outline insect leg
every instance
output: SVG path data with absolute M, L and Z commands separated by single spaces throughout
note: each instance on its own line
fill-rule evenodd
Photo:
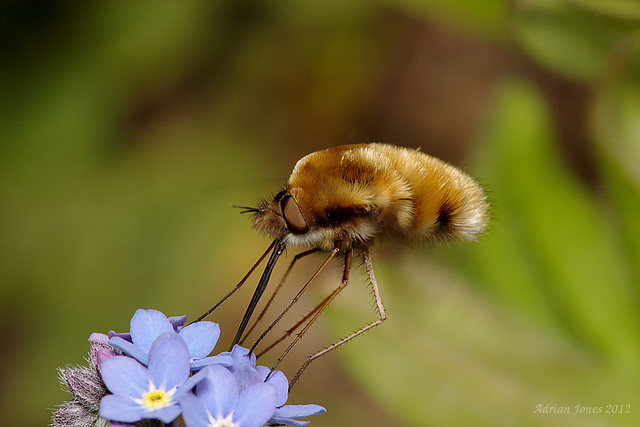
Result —
M 338 248 L 334 248 L 325 260 L 311 277 L 300 290 L 285 309 L 280 314 L 272 323 L 261 335 L 256 341 L 253 345 L 250 351 L 253 352 L 258 344 L 273 328 L 284 316 L 297 302 L 315 279 L 326 266 L 332 258 L 336 255 L 339 250 Z
M 292 260 L 284 275 L 275 289 L 267 303 L 256 319 L 240 341 L 239 344 L 243 343 L 251 333 L 256 326 L 264 316 L 274 299 L 276 295 L 283 285 L 294 266 L 296 262 L 302 258 L 318 251 L 319 249 L 314 248 L 300 253 L 295 256 Z
M 315 311 L 313 316 L 304 327 L 296 336 L 283 353 L 278 359 L 275 364 L 271 369 L 273 371 L 281 362 L 288 353 L 303 336 L 310 327 L 317 319 L 324 310 L 329 304 L 340 292 L 348 283 L 352 254 L 351 250 L 348 250 L 344 256 L 344 264 L 343 277 L 341 283 L 323 302 Z M 321 355 L 345 342 L 345 340 L 341 340 L 341 341 L 318 353 L 309 357 L 303 366 L 298 372 L 290 384 L 289 390 L 297 380 L 311 360 L 313 360 Z
M 296 330 L 302 325 L 322 307 L 325 305 L 330 297 L 329 295 L 311 311 L 300 320 L 293 326 L 289 329 L 281 336 L 258 354 L 256 354 L 256 357 L 259 358 L 292 334 Z
M 386 314 L 378 287 L 370 257 L 368 250 L 364 249 L 362 253 L 362 258 L 365 266 L 376 303 L 379 319 L 376 320 L 366 325 L 362 328 L 352 333 L 346 337 L 326 348 L 318 352 L 313 355 L 309 356 L 290 383 L 289 390 L 290 390 L 309 364 L 314 360 L 354 338 L 372 328 L 382 323 L 386 318 Z M 344 278 L 343 283 L 330 295 L 331 299 L 347 284 Z M 348 276 L 347 269 L 348 267 L 345 262 L 345 276 Z

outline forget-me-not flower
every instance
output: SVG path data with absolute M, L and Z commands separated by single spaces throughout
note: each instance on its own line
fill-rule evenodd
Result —
M 264 382 L 272 385 L 276 388 L 277 394 L 276 410 L 273 415 L 269 420 L 270 423 L 275 424 L 298 426 L 304 426 L 310 422 L 296 419 L 324 413 L 327 410 L 321 406 L 313 404 L 305 405 L 285 405 L 288 398 L 288 381 L 283 372 L 276 370 L 272 370 L 265 366 L 256 366 L 256 362 L 255 355 L 245 348 L 235 344 L 231 352 L 221 353 L 230 356 L 234 363 L 227 368 L 232 372 L 236 379 L 240 392 L 255 384 Z
M 130 423 L 146 419 L 157 419 L 169 424 L 180 414 L 179 399 L 199 381 L 204 377 L 204 373 L 197 373 L 190 377 L 189 352 L 183 340 L 173 332 L 164 332 L 151 344 L 148 356 L 148 369 L 128 356 L 116 356 L 104 361 L 101 366 L 102 377 L 105 384 L 112 394 L 103 397 L 100 404 L 99 416 L 113 421 Z
M 258 382 L 240 392 L 235 376 L 225 367 L 218 365 L 213 365 L 204 368 L 201 372 L 207 373 L 205 377 L 196 387 L 196 394 L 187 393 L 181 398 L 182 415 L 188 427 L 256 427 L 263 426 L 271 417 L 275 411 L 277 399 L 277 390 L 273 385 L 263 382 Z

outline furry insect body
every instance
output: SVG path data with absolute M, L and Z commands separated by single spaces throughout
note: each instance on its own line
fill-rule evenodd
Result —
M 283 241 L 288 245 L 319 248 L 329 250 L 338 247 L 345 249 L 365 246 L 378 237 L 410 242 L 438 239 L 472 240 L 484 231 L 486 225 L 488 204 L 481 188 L 472 178 L 449 164 L 419 151 L 386 144 L 356 144 L 326 149 L 309 154 L 297 162 L 285 188 L 271 201 L 264 202 L 256 209 L 254 225 L 257 230 Z

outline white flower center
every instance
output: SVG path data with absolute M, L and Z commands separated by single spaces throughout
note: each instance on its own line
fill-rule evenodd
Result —
M 231 419 L 232 415 L 229 415 L 228 417 L 220 419 L 211 419 L 210 427 L 238 427 L 238 425 L 234 423 Z

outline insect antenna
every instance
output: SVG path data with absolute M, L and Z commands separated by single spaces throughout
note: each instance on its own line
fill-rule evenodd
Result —
M 240 213 L 242 214 L 247 213 L 255 213 L 260 212 L 260 209 L 255 207 L 251 207 L 235 205 L 230 205 L 234 208 L 243 209 Z

